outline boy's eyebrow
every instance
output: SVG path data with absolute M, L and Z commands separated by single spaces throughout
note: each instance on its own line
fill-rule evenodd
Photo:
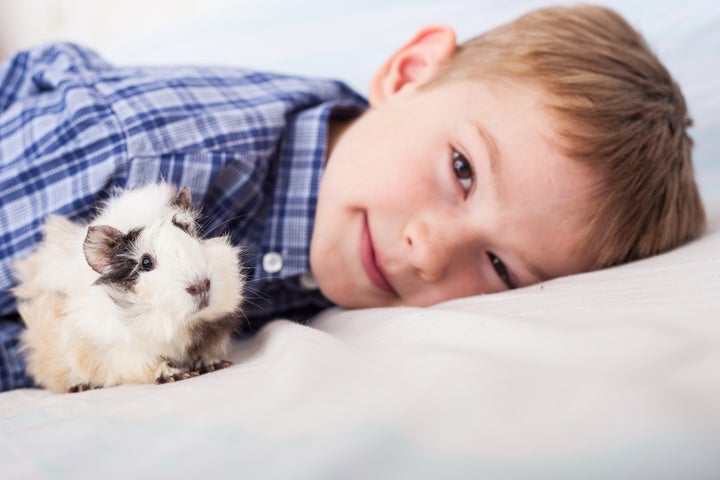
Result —
M 504 187 L 501 177 L 501 160 L 499 148 L 495 139 L 485 127 L 480 122 L 475 122 L 475 126 L 487 151 L 491 172 L 491 179 L 497 193 L 498 197 L 501 197 Z

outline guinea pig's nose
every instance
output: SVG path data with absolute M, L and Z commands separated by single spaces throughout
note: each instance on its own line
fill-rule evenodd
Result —
M 196 283 L 192 284 L 186 288 L 186 291 L 195 298 L 198 303 L 198 309 L 206 308 L 209 304 L 209 300 L 210 280 L 206 278 Z

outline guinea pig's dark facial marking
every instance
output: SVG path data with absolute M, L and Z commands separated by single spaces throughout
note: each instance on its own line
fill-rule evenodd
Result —
M 172 224 L 178 228 L 182 230 L 189 235 L 193 237 L 197 237 L 197 227 L 194 221 L 189 220 L 180 215 L 177 214 L 172 217 Z
M 131 230 L 120 239 L 113 247 L 110 252 L 109 264 L 103 271 L 99 272 L 102 275 L 94 282 L 98 285 L 108 285 L 128 291 L 132 290 L 138 280 L 141 271 L 148 271 L 155 267 L 155 261 L 150 254 L 145 254 L 138 259 L 136 253 L 136 246 L 137 240 L 142 232 L 143 228 L 137 228 Z
M 113 252 L 118 243 L 122 241 L 124 234 L 119 230 L 113 227 L 106 225 L 89 226 L 83 244 L 83 253 L 88 264 L 98 273 L 102 273 L 109 267 L 113 257 Z

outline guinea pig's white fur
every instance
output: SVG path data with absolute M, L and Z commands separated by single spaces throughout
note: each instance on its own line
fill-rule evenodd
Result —
M 18 284 L 13 291 L 18 301 L 18 309 L 27 327 L 21 338 L 29 372 L 39 384 L 55 391 L 81 390 L 127 383 L 172 381 L 225 365 L 222 361 L 232 332 L 237 328 L 242 298 L 243 278 L 239 263 L 239 250 L 224 237 L 201 239 L 196 232 L 197 213 L 190 208 L 190 195 L 187 189 L 177 191 L 170 184 L 158 183 L 127 191 L 110 200 L 90 225 L 81 225 L 59 216 L 48 217 L 44 230 L 44 237 L 36 252 L 14 264 Z

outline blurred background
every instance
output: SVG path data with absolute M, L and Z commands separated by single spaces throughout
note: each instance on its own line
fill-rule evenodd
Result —
M 65 39 L 96 46 L 111 45 L 132 37 L 146 34 L 153 30 L 166 28 L 181 19 L 191 17 L 208 8 L 221 4 L 225 0 L 124 0 L 118 1 L 96 0 L 0 0 L 0 59 L 4 59 L 16 50 L 55 39 Z

